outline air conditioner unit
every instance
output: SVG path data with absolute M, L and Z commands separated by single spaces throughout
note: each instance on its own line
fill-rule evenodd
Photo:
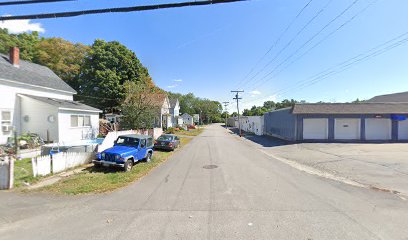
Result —
M 2 127 L 2 131 L 5 132 L 9 132 L 13 130 L 13 127 L 10 125 L 3 125 Z

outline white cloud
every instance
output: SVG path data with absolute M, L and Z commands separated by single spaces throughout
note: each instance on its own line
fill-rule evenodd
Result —
M 45 32 L 45 30 L 40 23 L 32 23 L 31 20 L 9 20 L 5 21 L 0 21 L 0 28 L 3 28 L 8 29 L 8 32 L 13 34 L 17 34 L 19 33 L 36 31 L 39 32 Z
M 179 85 L 170 85 L 166 87 L 169 88 L 169 89 L 177 87 Z
M 259 95 L 262 93 L 260 91 L 256 90 L 249 92 L 250 94 L 255 95 Z
M 175 79 L 174 82 L 182 82 L 184 80 L 180 79 Z

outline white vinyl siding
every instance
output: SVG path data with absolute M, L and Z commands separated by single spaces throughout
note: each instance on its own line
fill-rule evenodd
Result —
M 354 118 L 336 118 L 335 121 L 334 138 L 338 140 L 356 140 L 360 139 L 360 119 Z
M 307 118 L 303 119 L 303 139 L 308 140 L 323 140 L 328 139 L 328 119 L 326 118 Z
M 365 129 L 366 139 L 369 140 L 390 140 L 391 138 L 391 121 L 390 119 L 376 118 L 367 118 L 365 121 Z

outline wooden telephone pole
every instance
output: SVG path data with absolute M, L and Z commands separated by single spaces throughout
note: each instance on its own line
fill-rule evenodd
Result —
M 227 110 L 226 109 L 229 103 L 230 102 L 223 102 L 224 106 L 225 120 L 225 128 L 227 128 Z
M 239 100 L 243 99 L 239 97 L 239 93 L 243 93 L 245 91 L 241 90 L 234 90 L 230 92 L 236 93 L 235 98 L 232 99 L 236 100 L 237 104 L 238 121 L 239 129 L 239 136 L 242 137 L 241 126 L 240 120 L 239 105 Z

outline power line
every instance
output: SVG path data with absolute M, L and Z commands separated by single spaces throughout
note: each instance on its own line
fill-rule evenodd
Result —
M 171 8 L 175 8 L 195 6 L 199 6 L 215 4 L 219 4 L 236 2 L 251 1 L 249 0 L 208 0 L 204 1 L 188 2 L 172 3 L 162 4 L 139 6 L 127 7 L 113 8 L 97 9 L 66 12 L 49 13 L 39 14 L 26 15 L 8 16 L 4 16 L 0 17 L 0 21 L 11 20 L 18 20 L 39 19 L 56 18 L 69 17 L 73 17 L 77 16 L 94 14 L 109 13 L 116 13 L 142 11 L 156 10 L 160 9 Z
M 332 31 L 311 47 L 302 54 L 287 64 L 274 74 L 268 78 L 267 78 L 263 81 L 258 82 L 258 85 L 254 86 L 254 89 L 261 87 L 264 84 L 281 73 L 281 72 L 285 70 L 293 64 L 298 61 L 310 52 L 329 38 L 334 34 L 351 22 L 357 17 L 363 13 L 369 8 L 375 4 L 379 0 L 374 0 L 369 4 L 361 10 L 359 11 L 346 21 L 338 27 Z M 299 52 L 306 45 L 303 45 L 297 49 L 272 70 L 272 73 L 285 63 Z
M 355 0 L 348 5 L 345 9 L 332 19 L 325 25 L 316 33 L 298 48 L 299 49 L 303 48 L 305 46 L 309 43 L 319 35 L 328 27 L 338 19 L 341 17 L 348 11 L 356 4 L 361 0 Z M 273 73 L 275 69 L 274 69 L 268 73 L 261 78 L 259 80 L 255 81 L 254 85 L 257 84 L 259 84 L 261 82 Z
M 19 5 L 32 4 L 47 3 L 60 2 L 73 1 L 77 1 L 75 0 L 24 0 L 20 1 L 14 1 L 0 2 L 0 6 L 11 5 Z
M 256 72 L 256 74 L 251 77 L 243 86 L 244 87 L 245 86 L 253 80 L 268 67 L 289 47 L 301 34 L 321 13 L 323 13 L 333 0 L 329 0 L 315 15 L 306 22 L 303 26 L 283 47 L 279 52 L 275 54 L 273 58 L 264 65 L 260 70 Z
M 247 75 L 239 82 L 238 81 L 237 86 L 241 85 L 245 79 L 251 75 L 252 73 L 258 66 L 262 61 L 275 47 L 280 41 L 281 39 L 287 32 L 299 17 L 305 10 L 310 4 L 313 0 L 309 0 L 302 8 L 287 26 L 284 30 L 276 40 L 269 48 L 264 54 L 261 58 L 259 58 L 255 65 L 251 68 Z
M 319 73 L 305 80 L 300 81 L 296 83 L 298 85 L 291 88 L 283 89 L 273 92 L 272 95 L 281 92 L 282 94 L 286 94 L 290 91 L 302 89 L 315 84 L 318 82 L 345 71 L 346 70 L 357 64 L 368 60 L 384 53 L 404 44 L 408 43 L 408 32 L 404 33 L 370 49 L 347 60 L 342 62 Z M 246 103 L 259 100 L 260 99 L 255 99 Z
M 342 28 L 352 21 L 358 16 L 365 12 L 368 8 L 375 4 L 378 0 L 374 0 L 364 8 L 355 14 L 350 18 L 338 27 L 328 34 L 298 57 L 292 61 L 287 64 L 277 72 L 276 73 L 272 75 L 278 68 L 287 62 L 307 45 L 315 36 L 314 36 L 310 39 L 304 44 L 297 49 L 279 64 L 269 73 L 265 76 L 271 76 L 268 78 L 262 78 L 254 88 L 255 89 L 261 86 L 273 78 L 293 64 L 299 60 L 315 48 L 321 44 L 330 37 L 337 32 Z

